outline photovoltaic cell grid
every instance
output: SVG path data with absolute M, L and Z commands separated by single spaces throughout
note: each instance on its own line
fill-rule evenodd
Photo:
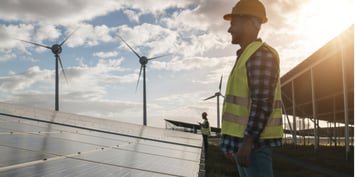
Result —
M 120 122 L 70 114 L 4 103 L 0 103 L 0 176 L 37 176 L 96 176 L 199 176 L 201 149 L 201 136 L 197 135 L 150 127 L 136 125 Z

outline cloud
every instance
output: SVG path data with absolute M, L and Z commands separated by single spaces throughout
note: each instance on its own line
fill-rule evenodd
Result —
M 37 42 L 41 42 L 45 40 L 53 41 L 59 37 L 61 36 L 61 31 L 58 29 L 57 29 L 55 25 L 44 23 L 42 23 L 36 28 L 35 33 L 35 34 L 31 40 L 32 41 Z
M 16 58 L 16 54 L 14 53 L 10 50 L 3 50 L 1 51 L 0 49 L 0 63 L 3 62 L 9 61 L 10 60 Z
M 67 94 L 75 93 L 84 91 L 90 93 L 86 97 L 94 100 L 98 100 L 107 95 L 109 91 L 107 86 L 112 84 L 127 83 L 135 82 L 137 77 L 138 77 L 136 73 L 131 74 L 131 73 L 126 74 L 127 71 L 131 71 L 128 69 L 120 67 L 123 59 L 100 59 L 96 64 L 96 65 L 91 67 L 87 65 L 71 67 L 67 68 L 66 71 L 69 83 L 66 85 L 65 92 Z M 91 94 L 95 92 L 97 94 Z
M 35 66 L 30 68 L 25 72 L 18 75 L 12 76 L 10 76 L 0 77 L 0 90 L 7 92 L 14 92 L 23 91 L 27 92 L 32 85 L 38 82 L 41 83 L 46 83 L 47 80 L 52 77 L 52 75 L 51 71 L 47 70 L 40 70 L 39 66 Z
M 85 66 L 81 66 L 65 68 L 66 75 L 68 79 L 67 83 L 60 78 L 61 82 L 60 83 L 63 89 L 63 93 L 70 94 L 70 93 L 85 90 L 90 93 L 97 93 L 98 97 L 100 97 L 106 93 L 105 84 L 125 82 L 133 82 L 137 78 L 130 75 L 120 76 L 114 76 L 114 72 L 121 72 L 126 70 L 120 66 L 123 59 L 101 59 L 95 66 L 91 67 Z M 42 70 L 37 66 L 33 66 L 26 71 L 22 73 L 16 74 L 10 76 L 0 77 L 0 90 L 11 93 L 27 92 L 33 90 L 37 90 L 47 91 L 53 88 L 54 71 L 48 70 Z M 61 72 L 59 77 L 62 77 Z M 138 76 L 135 73 L 134 76 Z
M 35 28 L 33 25 L 29 24 L 22 24 L 14 25 L 10 24 L 12 25 L 0 25 L 0 36 L 2 40 L 0 42 L 0 52 L 7 49 L 12 49 L 16 48 L 21 50 L 22 51 L 26 51 L 25 49 L 25 45 L 23 42 L 16 40 L 19 39 L 26 40 L 30 40 Z
M 196 29 L 205 30 L 207 29 L 208 25 L 207 21 L 204 18 L 204 16 L 200 16 L 194 15 L 194 13 L 196 9 L 183 9 L 185 10 L 175 12 L 170 18 L 170 16 L 163 19 L 162 21 L 166 23 L 169 28 L 174 29 L 178 29 L 182 31 L 188 31 L 192 29 Z
M 94 26 L 94 25 L 82 23 L 83 24 L 78 24 L 70 27 L 68 31 L 73 32 L 76 28 L 77 30 L 70 38 L 70 40 L 68 40 L 67 45 L 70 47 L 78 47 L 83 45 L 88 46 L 96 46 L 100 44 L 117 41 L 114 37 L 113 37 L 116 32 L 117 28 L 111 28 L 105 25 Z
M 147 0 L 143 1 L 139 0 L 129 0 L 131 1 L 126 1 L 125 7 L 126 7 L 139 10 L 142 14 L 152 14 L 156 16 L 158 16 L 160 14 L 164 14 L 166 10 L 173 8 L 184 8 L 188 7 L 188 6 L 199 2 L 199 0 L 178 0 L 180 1 L 172 0 Z
M 159 55 L 171 53 L 174 48 L 174 42 L 176 39 L 176 32 L 170 30 L 157 25 L 145 23 L 144 24 L 135 26 L 131 28 L 126 25 L 119 26 L 119 35 L 136 51 L 142 56 L 146 56 L 149 58 Z M 122 41 L 120 47 L 120 48 L 124 48 L 130 50 Z M 147 50 L 151 52 L 147 53 L 143 53 L 143 51 L 147 51 Z
M 74 24 L 78 22 L 86 20 L 90 20 L 98 16 L 104 15 L 112 11 L 120 8 L 122 4 L 122 1 L 106 0 L 105 3 L 93 0 L 80 0 L 62 1 L 30 0 L 20 0 L 16 1 L 8 0 L 2 0 L 0 8 L 0 19 L 8 21 L 15 21 L 34 22 L 39 21 L 47 23 L 58 24 Z
M 200 4 L 195 13 L 204 18 L 201 18 L 205 24 L 206 22 L 207 29 L 212 33 L 227 33 L 227 27 L 229 26 L 229 22 L 224 20 L 223 17 L 226 13 L 230 13 L 232 9 L 232 8 L 235 4 L 235 1 L 224 0 L 214 1 L 207 0 L 203 0 Z
M 168 61 L 153 61 L 151 66 L 149 67 L 160 70 L 177 71 L 192 71 L 200 69 L 211 70 L 222 68 L 227 69 L 225 66 L 232 65 L 232 63 L 234 63 L 235 59 L 236 58 L 232 57 L 210 58 L 208 57 L 189 57 L 191 58 L 175 59 Z M 227 67 L 230 69 L 232 68 Z
M 128 18 L 131 22 L 139 23 L 139 19 L 142 14 L 143 13 L 140 13 L 136 11 L 129 9 L 125 10 L 123 10 L 123 12 Z
M 115 51 L 111 52 L 97 52 L 92 55 L 95 56 L 102 58 L 108 58 L 115 57 L 119 54 Z

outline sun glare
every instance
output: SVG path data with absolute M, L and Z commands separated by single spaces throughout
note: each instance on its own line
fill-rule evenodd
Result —
M 352 8 L 354 7 L 354 0 L 336 0 L 338 1 L 330 0 L 310 0 L 308 4 L 305 5 L 299 14 L 297 23 L 300 34 L 301 35 L 310 40 L 312 40 L 312 45 L 319 47 L 323 45 L 336 36 L 342 32 L 352 24 L 354 23 L 354 13 Z

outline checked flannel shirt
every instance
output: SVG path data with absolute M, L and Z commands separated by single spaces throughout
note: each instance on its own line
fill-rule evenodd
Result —
M 264 45 L 255 52 L 247 62 L 247 73 L 252 103 L 251 104 L 251 109 L 247 127 L 244 133 L 244 136 L 251 136 L 256 137 L 252 148 L 257 148 L 263 146 L 270 146 L 272 147 L 281 146 L 282 142 L 282 138 L 274 139 L 258 139 L 259 136 L 263 130 L 268 119 L 273 109 L 273 103 L 274 93 L 278 77 L 279 77 L 279 65 L 273 53 L 267 49 Z M 238 149 L 242 143 L 243 139 L 241 138 L 235 137 L 228 135 L 222 135 L 221 140 L 221 148 L 223 152 L 236 153 Z M 237 60 L 238 60 L 243 51 L 240 48 L 237 52 Z

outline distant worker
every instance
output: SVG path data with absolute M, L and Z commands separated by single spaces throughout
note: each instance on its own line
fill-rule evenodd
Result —
M 232 44 L 239 45 L 240 49 L 237 52 L 237 58 L 228 80 L 223 107 L 222 118 L 222 130 L 221 149 L 223 150 L 226 157 L 236 161 L 239 174 L 240 177 L 269 177 L 273 176 L 272 163 L 272 147 L 281 146 L 283 133 L 282 120 L 280 78 L 279 71 L 280 71 L 278 54 L 276 50 L 257 37 L 262 23 L 267 23 L 267 19 L 264 5 L 259 0 L 240 0 L 232 9 L 231 13 L 224 15 L 224 19 L 231 22 L 228 30 L 232 38 Z
M 207 114 L 208 113 L 204 112 L 202 114 L 202 119 L 204 119 L 203 123 L 199 123 L 201 127 L 201 133 L 203 137 L 203 142 L 205 153 L 207 153 L 208 149 L 208 137 L 210 134 L 210 127 L 209 122 L 207 118 Z

